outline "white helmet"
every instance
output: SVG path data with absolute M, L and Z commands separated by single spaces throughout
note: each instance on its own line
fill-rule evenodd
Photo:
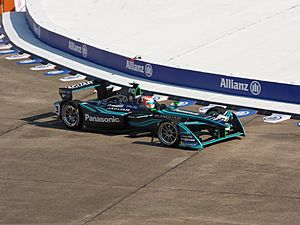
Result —
M 143 96 L 142 99 L 142 103 L 146 105 L 145 106 L 149 109 L 151 109 L 155 108 L 155 102 L 153 98 L 151 97 L 153 96 Z

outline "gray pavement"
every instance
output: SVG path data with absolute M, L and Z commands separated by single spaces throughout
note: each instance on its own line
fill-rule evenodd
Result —
M 273 125 L 262 123 L 262 116 L 257 115 L 243 119 L 248 134 L 246 138 L 238 139 L 211 146 L 202 151 L 190 151 L 179 149 L 165 148 L 156 143 L 150 144 L 150 137 L 130 138 L 125 135 L 102 134 L 91 132 L 79 132 L 67 130 L 51 113 L 53 102 L 58 99 L 58 87 L 65 85 L 57 77 L 44 77 L 41 72 L 30 71 L 28 66 L 19 66 L 0 57 L 0 104 L 0 224 L 119 224 L 211 224 L 215 225 L 228 224 L 286 224 L 299 225 L 300 217 L 300 130 L 296 125 L 296 121 L 292 120 Z M 83 93 L 80 98 L 92 93 Z

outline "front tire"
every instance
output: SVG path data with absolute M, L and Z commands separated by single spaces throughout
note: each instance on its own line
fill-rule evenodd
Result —
M 215 116 L 215 117 L 221 114 L 223 115 L 227 110 L 224 108 L 220 106 L 215 106 L 211 108 L 204 114 L 206 114 L 211 116 Z
M 179 144 L 180 140 L 180 136 L 178 128 L 174 123 L 167 121 L 162 123 L 161 123 L 158 128 L 157 134 L 158 138 L 163 145 L 170 147 L 177 147 Z
M 63 105 L 61 114 L 62 120 L 64 124 L 67 128 L 75 130 L 77 129 L 81 129 L 82 125 L 82 115 L 80 107 L 76 104 L 72 102 L 67 102 L 67 103 Z
M 216 117 L 221 114 L 222 115 L 224 115 L 227 110 L 224 108 L 220 106 L 215 106 L 211 108 L 205 113 L 205 114 L 215 117 Z M 217 127 L 211 127 L 207 128 L 208 131 L 213 138 L 217 138 L 218 136 L 218 131 Z

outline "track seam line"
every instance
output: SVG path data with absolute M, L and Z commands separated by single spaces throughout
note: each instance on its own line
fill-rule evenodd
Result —
M 105 209 L 102 210 L 89 219 L 79 225 L 85 225 L 93 221 L 93 220 L 101 215 L 111 209 L 115 206 L 119 204 L 132 196 L 141 190 L 146 188 L 147 186 L 165 175 L 170 172 L 174 169 L 183 164 L 201 152 L 202 151 L 197 151 L 197 152 L 186 158 L 186 159 L 172 167 L 163 173 L 156 177 L 152 179 L 142 186 L 138 188 L 134 191 L 131 193 L 130 193 L 117 201 L 113 203 Z M 252 119 L 243 124 L 245 125 L 251 122 L 260 116 L 258 115 Z
M 1 133 L 0 132 L 0 137 L 1 137 L 9 133 L 19 129 L 20 128 L 24 127 L 25 125 L 29 125 L 36 120 L 31 120 L 32 121 L 25 122 L 20 125 L 10 129 Z M 84 99 L 89 97 L 93 95 L 94 95 L 94 93 L 90 93 L 86 95 L 79 99 Z M 47 109 L 42 109 L 38 112 L 33 112 L 33 114 L 40 113 L 42 113 L 47 110 L 48 111 L 48 107 Z M 50 112 L 44 112 L 46 113 L 50 113 L 51 111 Z M 16 119 L 19 120 L 21 119 Z M 29 112 L 28 114 L 30 114 Z M 37 120 L 39 119 L 35 119 Z
M 253 117 L 253 118 L 248 121 L 244 123 L 243 124 L 245 128 L 246 126 L 247 125 L 252 122 L 259 117 L 261 116 L 257 114 Z
M 23 127 L 24 126 L 31 123 L 32 122 L 36 120 L 32 120 L 30 121 L 24 122 L 20 125 L 15 127 L 3 132 L 3 133 L 0 134 L 0 137 L 9 133 Z M 30 113 L 31 112 L 27 113 L 30 114 L 43 113 L 46 109 L 41 109 L 39 111 Z M 22 119 L 17 118 L 15 119 L 17 120 L 21 120 L 25 121 L 21 118 Z M 47 107 L 47 111 L 48 109 Z
M 28 124 L 29 123 L 24 122 L 26 123 L 22 123 L 21 125 L 15 127 L 3 132 L 3 133 L 0 134 L 0 138 L 1 137 L 5 135 L 18 129 L 23 127 L 24 126 Z
M 62 184 L 67 184 L 82 185 L 99 186 L 105 187 L 120 188 L 139 188 L 134 186 L 118 185 L 100 184 L 92 183 L 84 183 L 69 181 L 64 182 L 62 181 L 49 180 L 31 179 L 13 178 L 8 178 L 0 177 L 0 181 L 6 181 L 4 180 L 13 181 L 31 182 L 49 183 Z
M 285 196 L 275 195 L 260 194 L 250 193 L 246 193 L 228 192 L 221 192 L 207 191 L 192 189 L 171 188 L 170 188 L 146 188 L 144 189 L 151 190 L 159 190 L 166 191 L 164 190 L 176 191 L 182 191 L 197 192 L 201 193 L 218 194 L 229 195 L 246 196 L 250 196 L 270 198 L 274 198 L 291 199 L 300 200 L 300 197 Z
M 179 163 L 167 170 L 161 174 L 155 177 L 134 191 L 125 196 L 117 201 L 113 203 L 105 209 L 102 210 L 93 216 L 93 217 L 82 223 L 79 225 L 85 225 L 91 222 L 96 218 L 114 207 L 137 193 L 138 192 L 145 188 L 149 185 L 155 181 L 168 173 L 179 166 L 183 164 L 201 152 L 202 151 L 198 151 L 196 152 Z

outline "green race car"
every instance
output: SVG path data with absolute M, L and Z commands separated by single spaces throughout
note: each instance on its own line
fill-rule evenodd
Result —
M 117 130 L 125 130 L 132 134 L 148 132 L 154 137 L 157 137 L 163 145 L 171 147 L 179 147 L 194 149 L 202 149 L 207 146 L 224 140 L 246 135 L 242 124 L 236 115 L 232 112 L 221 107 L 214 107 L 210 109 L 204 114 L 194 112 L 180 109 L 176 103 L 172 105 L 159 104 L 149 96 L 144 96 L 138 84 L 132 84 L 132 87 L 125 87 L 118 91 L 114 91 L 108 88 L 107 82 L 88 81 L 60 89 L 60 94 L 63 100 L 54 103 L 55 108 L 55 112 L 62 120 L 66 127 L 73 129 L 82 129 L 95 128 L 99 130 L 108 130 L 112 131 Z M 72 93 L 78 91 L 87 89 L 90 88 L 96 88 L 98 95 L 97 99 L 85 101 L 73 100 Z

